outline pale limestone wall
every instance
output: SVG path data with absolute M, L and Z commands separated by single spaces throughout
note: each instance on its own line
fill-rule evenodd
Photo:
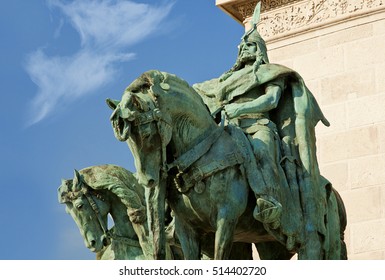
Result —
M 322 174 L 332 182 L 334 186 L 341 194 L 346 206 L 348 215 L 348 227 L 346 233 L 349 259 L 385 259 L 385 11 L 373 21 L 364 23 L 360 20 L 356 22 L 341 23 L 339 31 L 323 30 L 323 35 L 314 37 L 311 33 L 303 35 L 309 38 L 302 41 L 285 44 L 281 42 L 268 44 L 270 62 L 285 64 L 301 74 L 316 97 L 325 115 L 331 123 L 330 128 L 317 125 L 317 144 L 319 164 Z
M 297 1 L 299 5 L 310 7 L 310 2 L 326 5 L 322 8 L 324 19 L 306 25 L 290 26 L 289 35 L 285 36 L 285 32 L 275 34 L 267 38 L 268 51 L 270 62 L 283 64 L 299 72 L 317 99 L 325 115 L 331 123 L 330 127 L 325 127 L 320 123 L 317 127 L 317 151 L 321 173 L 332 182 L 334 186 L 340 193 L 346 205 L 348 216 L 348 227 L 345 235 L 347 243 L 349 259 L 385 259 L 385 8 L 385 1 L 364 1 L 360 0 L 344 1 Z M 274 30 L 274 25 L 281 26 L 275 22 L 271 27 L 266 25 L 267 18 L 278 19 L 275 11 L 265 13 L 264 29 Z M 347 3 L 343 11 L 330 8 L 332 3 Z M 324 11 L 335 12 L 335 17 L 330 16 Z M 284 14 L 286 8 L 280 8 L 279 13 Z M 289 7 L 293 12 L 296 3 Z M 308 13 L 314 12 L 314 9 L 309 9 Z

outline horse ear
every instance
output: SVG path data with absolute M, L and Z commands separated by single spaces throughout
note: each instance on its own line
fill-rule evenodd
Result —
M 74 172 L 73 187 L 73 191 L 76 191 L 76 189 L 80 188 L 80 187 L 82 180 L 83 182 L 82 177 L 78 170 L 75 169 Z
M 78 170 L 74 169 L 74 178 L 78 179 L 80 181 L 81 180 L 81 176 Z
M 113 110 L 115 110 L 117 106 L 120 102 L 119 100 L 114 100 L 107 98 L 106 101 L 107 105 Z

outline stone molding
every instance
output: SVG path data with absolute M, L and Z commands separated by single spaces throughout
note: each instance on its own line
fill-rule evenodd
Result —
M 281 38 L 327 26 L 343 21 L 368 15 L 385 9 L 385 0 L 262 0 L 262 14 L 258 29 L 262 36 L 267 41 L 273 41 Z M 247 23 L 248 18 L 252 15 L 255 5 L 261 0 L 217 0 L 215 4 L 239 22 L 243 24 Z
M 314 29 L 320 27 L 324 27 L 331 24 L 361 16 L 370 14 L 379 10 L 385 9 L 385 0 L 322 0 L 318 1 L 310 0 L 299 1 L 294 4 L 290 4 L 284 7 L 268 11 L 262 14 L 258 29 L 262 36 L 267 40 L 272 40 L 288 36 L 294 33 L 298 33 Z
M 236 4 L 233 5 L 233 7 L 242 17 L 242 22 L 249 17 L 251 17 L 253 13 L 254 9 L 256 5 L 259 1 L 246 1 L 248 2 L 243 2 Z
M 261 9 L 262 13 L 270 10 L 285 6 L 292 3 L 302 1 L 300 0 L 217 0 L 216 5 L 229 14 L 236 20 L 241 23 L 247 18 L 252 16 L 255 6 L 258 2 L 262 1 L 262 5 Z

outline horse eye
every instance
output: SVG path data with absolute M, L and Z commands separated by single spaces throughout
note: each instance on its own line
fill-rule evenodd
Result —
M 75 207 L 79 210 L 81 210 L 83 208 L 83 204 L 80 204 Z

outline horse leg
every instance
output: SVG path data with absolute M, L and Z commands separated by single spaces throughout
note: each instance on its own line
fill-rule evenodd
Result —
M 268 241 L 270 242 L 266 242 L 256 243 L 255 245 L 257 249 L 259 256 L 261 260 L 287 260 L 291 259 L 294 254 L 288 251 L 285 246 L 284 246 L 280 243 L 276 241 Z
M 217 221 L 217 226 L 215 236 L 215 249 L 214 260 L 221 260 L 228 259 L 230 254 L 233 241 L 233 239 L 236 223 L 237 225 L 237 218 L 230 216 L 234 216 L 229 213 L 229 209 L 235 209 L 230 207 L 226 208 L 220 210 L 218 214 Z
M 184 222 L 176 216 L 175 219 L 175 230 L 182 248 L 184 259 L 189 260 L 199 260 L 200 258 L 200 240 L 198 235 L 196 231 L 191 226 Z
M 132 223 L 132 225 L 137 236 L 144 255 L 146 259 L 153 259 L 153 248 L 152 244 L 148 238 L 148 229 L 146 225 L 147 224 L 138 224 Z

